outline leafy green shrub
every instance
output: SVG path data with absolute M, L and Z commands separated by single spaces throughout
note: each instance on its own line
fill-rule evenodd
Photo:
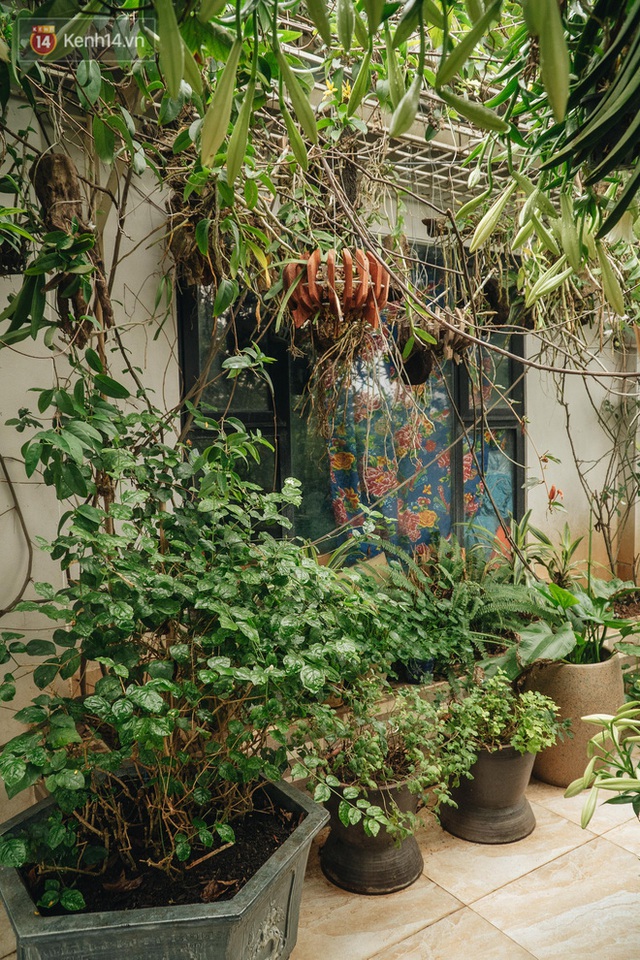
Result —
M 458 786 L 461 776 L 470 776 L 470 770 L 481 750 L 493 752 L 509 745 L 521 753 L 535 753 L 555 743 L 567 728 L 567 723 L 558 719 L 559 708 L 551 699 L 540 693 L 532 691 L 519 692 L 514 689 L 508 677 L 499 670 L 495 675 L 476 681 L 469 679 L 465 696 L 443 700 L 439 711 L 437 755 L 441 762 L 444 776 L 450 787 Z
M 22 604 L 55 622 L 52 638 L 24 643 L 20 635 L 5 635 L 0 651 L 1 663 L 26 654 L 45 658 L 34 670 L 34 681 L 43 692 L 15 716 L 29 729 L 9 742 L 0 756 L 0 772 L 10 797 L 41 781 L 54 799 L 53 812 L 30 833 L 2 842 L 0 862 L 14 866 L 32 862 L 61 904 L 82 906 L 67 892 L 75 871 L 100 871 L 116 860 L 130 876 L 141 858 L 174 875 L 204 850 L 233 837 L 233 820 L 248 811 L 263 778 L 278 779 L 288 764 L 286 746 L 291 726 L 342 685 L 387 662 L 386 639 L 373 603 L 358 590 L 356 580 L 342 580 L 332 571 L 319 566 L 300 546 L 277 535 L 287 523 L 282 510 L 299 502 L 298 483 L 287 480 L 281 493 L 265 493 L 239 476 L 238 463 L 258 456 L 259 437 L 249 436 L 238 422 L 198 424 L 210 430 L 211 444 L 201 452 L 161 441 L 166 425 L 154 412 L 123 415 L 113 406 L 108 437 L 95 433 L 92 467 L 106 498 L 80 504 L 66 515 L 63 530 L 48 549 L 66 572 L 69 584 L 59 591 L 46 584 L 36 585 L 43 602 Z M 53 462 L 46 447 L 51 484 L 63 485 L 68 456 L 57 447 Z M 16 691 L 10 672 L 0 687 L 0 698 L 10 702 Z M 80 696 L 67 696 L 62 683 L 80 673 Z M 93 671 L 99 678 L 91 690 L 82 679 Z
M 421 697 L 415 687 L 394 691 L 380 677 L 365 679 L 352 685 L 344 694 L 344 702 L 336 709 L 327 704 L 319 704 L 310 711 L 309 717 L 298 725 L 292 744 L 294 755 L 293 775 L 310 780 L 317 802 L 328 801 L 333 794 L 338 799 L 338 815 L 345 826 L 362 822 L 367 835 L 376 835 L 382 827 L 399 838 L 410 833 L 416 822 L 413 814 L 400 810 L 392 801 L 384 811 L 369 799 L 370 791 L 404 782 L 413 793 L 422 794 L 441 783 L 440 764 L 430 748 L 435 733 L 437 717 L 434 705 Z

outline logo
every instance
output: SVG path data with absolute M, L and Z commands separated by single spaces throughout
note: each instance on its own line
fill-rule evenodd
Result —
M 55 25 L 36 24 L 32 26 L 29 44 L 32 50 L 39 56 L 46 56 L 51 54 L 55 49 L 57 44 L 56 29 Z

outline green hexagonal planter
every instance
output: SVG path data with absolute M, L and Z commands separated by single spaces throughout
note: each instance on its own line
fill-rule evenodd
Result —
M 265 787 L 284 808 L 306 816 L 296 830 L 232 900 L 216 904 L 196 904 L 124 911 L 49 917 L 40 917 L 17 871 L 0 867 L 0 893 L 16 935 L 18 960 L 114 960 L 117 956 L 130 960 L 287 960 L 296 942 L 303 879 L 312 839 L 328 820 L 328 813 L 307 796 L 289 785 L 282 783 Z M 40 811 L 44 804 L 37 804 L 2 827 L 3 832 L 21 825 Z

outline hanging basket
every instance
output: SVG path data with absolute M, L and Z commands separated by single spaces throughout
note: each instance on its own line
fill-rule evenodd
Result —
M 376 330 L 380 324 L 380 311 L 386 306 L 389 290 L 390 274 L 374 255 L 358 247 L 354 253 L 345 248 L 339 253 L 334 249 L 328 250 L 324 259 L 320 249 L 315 250 L 301 261 L 287 264 L 283 273 L 284 290 L 290 292 L 289 305 L 295 329 L 299 329 L 311 321 L 323 328 L 323 335 L 337 340 L 354 321 L 363 321 Z

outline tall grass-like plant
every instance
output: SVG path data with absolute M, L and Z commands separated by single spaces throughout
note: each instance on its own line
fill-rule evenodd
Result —
M 588 761 L 583 775 L 571 783 L 565 793 L 566 797 L 577 796 L 585 790 L 589 790 L 582 812 L 581 825 L 586 829 L 594 814 L 601 792 L 613 794 L 605 802 L 611 804 L 630 804 L 636 816 L 640 818 L 640 759 L 637 746 L 640 742 L 640 701 L 636 700 L 623 704 L 614 715 L 596 714 L 583 717 L 583 721 L 600 728 L 588 743 Z

